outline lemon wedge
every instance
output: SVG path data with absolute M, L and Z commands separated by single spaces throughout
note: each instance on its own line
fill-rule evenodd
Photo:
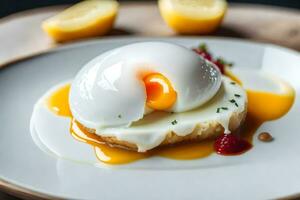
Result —
M 161 14 L 166 23 L 177 32 L 183 34 L 206 34 L 215 31 L 220 24 L 226 12 L 227 8 L 227 4 L 226 0 L 159 0 L 159 6 Z
M 55 41 L 60 42 L 82 38 L 104 35 L 112 29 L 118 10 L 118 2 L 114 0 L 87 0 L 79 3 L 48 19 L 43 22 L 42 27 L 46 33 L 52 37 Z

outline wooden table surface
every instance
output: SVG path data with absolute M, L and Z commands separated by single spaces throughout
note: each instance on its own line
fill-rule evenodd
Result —
M 299 10 L 295 10 L 277 7 L 243 4 L 230 4 L 228 12 L 221 27 L 213 36 L 235 37 L 278 44 L 295 49 L 300 51 L 300 14 Z M 19 13 L 0 19 L 0 66 L 13 60 L 22 58 L 32 54 L 38 53 L 64 44 L 56 44 L 42 32 L 40 25 L 43 20 L 55 14 L 67 6 L 56 6 L 31 10 Z M 172 30 L 166 26 L 161 17 L 156 4 L 152 3 L 131 3 L 121 4 L 120 11 L 115 26 L 109 37 L 124 36 L 143 36 L 156 37 L 177 36 Z M 9 196 L 4 193 L 0 193 L 0 199 L 15 199 Z M 108 36 L 99 38 L 103 39 Z

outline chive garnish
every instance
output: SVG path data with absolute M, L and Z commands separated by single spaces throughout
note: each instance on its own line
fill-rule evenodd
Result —
M 238 106 L 238 105 L 236 101 L 234 100 L 236 99 L 232 99 L 230 100 L 229 101 L 229 102 L 235 104 L 235 106 L 239 107 Z
M 220 113 L 220 108 L 217 108 L 217 111 L 215 112 Z
M 231 83 L 230 81 L 230 84 L 235 85 L 236 83 L 232 81 Z
M 232 67 L 234 65 L 233 62 L 229 62 L 225 61 L 222 57 L 218 57 L 217 59 L 217 63 L 218 62 L 223 65 L 230 67 Z
M 231 62 L 227 63 L 228 68 L 229 67 L 231 67 L 235 64 L 232 62 Z
M 242 96 L 238 94 L 234 94 L 235 97 L 240 97 Z
M 221 107 L 221 109 L 225 110 L 229 110 L 228 109 L 227 107 Z
M 122 118 L 121 113 L 120 115 L 119 113 L 118 118 Z
M 177 124 L 177 120 L 175 120 L 171 122 L 173 126 L 174 125 Z

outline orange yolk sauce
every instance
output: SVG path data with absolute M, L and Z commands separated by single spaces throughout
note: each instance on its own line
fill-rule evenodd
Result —
M 97 158 L 101 161 L 108 164 L 123 164 L 146 158 L 152 156 L 159 156 L 172 159 L 185 160 L 197 159 L 206 157 L 214 153 L 214 140 L 207 140 L 200 142 L 178 144 L 173 146 L 159 147 L 145 153 L 141 153 L 110 146 L 101 140 L 101 138 L 97 135 L 86 131 L 83 126 L 74 120 L 70 111 L 68 100 L 70 84 L 63 86 L 54 92 L 52 94 L 48 99 L 48 106 L 51 111 L 60 116 L 71 118 L 71 124 L 70 131 L 73 137 L 79 141 L 86 143 L 94 147 Z M 280 118 L 287 113 L 293 104 L 294 100 L 294 92 L 292 89 L 284 94 L 278 94 L 266 92 L 247 90 L 248 100 L 248 113 L 245 121 L 243 125 L 238 131 L 241 137 L 251 143 L 252 143 L 255 132 L 264 122 Z M 151 79 L 156 78 L 155 76 L 153 77 L 146 77 L 144 80 L 146 87 L 149 82 L 149 87 L 158 87 L 151 85 Z M 232 74 L 228 73 L 227 75 L 239 84 L 242 82 Z M 172 95 L 176 101 L 176 93 L 171 94 L 162 94 L 165 95 Z M 157 97 L 157 94 L 150 94 L 155 98 L 165 98 L 163 97 Z M 167 107 L 175 103 L 171 101 L 167 103 Z M 159 79 L 164 79 L 164 77 L 158 77 Z M 169 84 L 168 88 L 172 90 Z

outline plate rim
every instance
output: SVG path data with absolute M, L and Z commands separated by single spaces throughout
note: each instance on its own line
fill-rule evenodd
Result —
M 189 39 L 193 40 L 197 39 L 202 40 L 207 40 L 235 42 L 239 43 L 261 45 L 259 46 L 275 48 L 289 53 L 298 56 L 300 59 L 300 53 L 296 50 L 275 44 L 265 42 L 255 41 L 247 39 L 230 37 L 203 36 L 191 36 L 159 37 L 150 37 L 128 36 L 109 36 L 105 38 L 96 38 L 81 40 L 75 42 L 64 44 L 61 46 L 57 46 L 49 49 L 23 56 L 17 57 L 4 63 L 0 63 L 0 71 L 7 67 L 11 67 L 15 65 L 31 59 L 34 59 L 47 54 L 52 53 L 63 51 L 74 48 L 79 48 L 82 46 L 89 45 L 95 43 L 107 43 L 114 42 L 118 41 L 123 42 L 128 40 L 134 42 L 139 42 L 145 40 L 159 40 L 172 41 L 185 39 Z M 0 190 L 8 194 L 27 199 L 66 199 L 65 197 L 61 197 L 47 193 L 46 191 L 38 191 L 34 189 L 29 187 L 25 187 L 16 183 L 12 180 L 6 179 L 2 176 L 0 179 Z M 275 198 L 277 199 L 294 199 L 300 197 L 300 192 L 292 194 L 285 196 Z
M 0 63 L 0 70 L 4 68 L 30 59 L 50 53 L 60 51 L 66 50 L 72 48 L 76 48 L 82 46 L 91 44 L 97 42 L 103 43 L 107 43 L 117 41 L 136 40 L 134 39 L 143 40 L 168 40 L 172 41 L 173 40 L 190 39 L 213 40 L 237 42 L 240 42 L 248 44 L 252 44 L 275 48 L 286 51 L 297 56 L 300 56 L 300 51 L 295 50 L 287 47 L 275 44 L 248 39 L 240 38 L 229 37 L 211 36 L 171 36 L 173 37 L 165 36 L 154 37 L 132 36 L 108 36 L 105 38 L 98 38 L 84 39 L 73 42 L 63 44 L 60 46 L 53 46 L 52 48 L 43 50 L 23 56 L 19 56 L 17 57 L 2 63 Z

